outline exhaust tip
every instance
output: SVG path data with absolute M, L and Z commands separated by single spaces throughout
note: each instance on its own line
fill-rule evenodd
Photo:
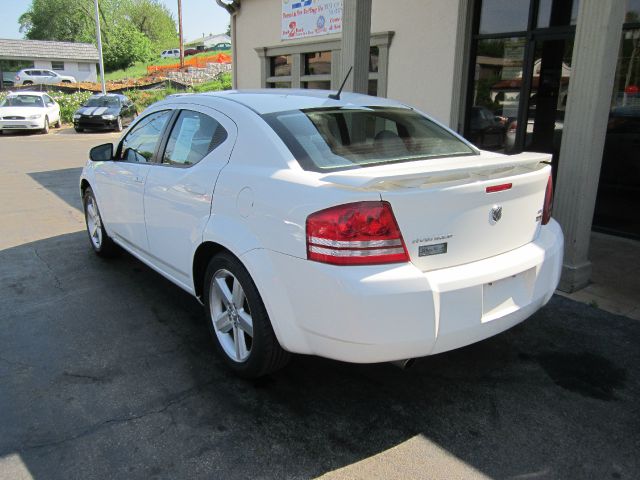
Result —
M 414 364 L 415 360 L 414 358 L 409 358 L 411 359 L 406 359 L 389 362 L 393 365 L 403 370 L 405 370 L 409 368 Z

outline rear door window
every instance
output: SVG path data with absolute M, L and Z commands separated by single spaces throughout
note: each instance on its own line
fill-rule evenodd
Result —
M 186 167 L 196 164 L 209 153 L 222 143 L 227 137 L 227 133 L 220 123 L 211 117 L 202 113 L 188 110 L 182 110 L 179 115 L 171 131 L 162 160 L 163 164 Z

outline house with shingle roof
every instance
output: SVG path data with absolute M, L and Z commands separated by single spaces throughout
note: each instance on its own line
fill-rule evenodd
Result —
M 97 71 L 96 64 L 99 59 L 97 48 L 93 44 L 84 43 L 12 39 L 0 39 L 0 78 L 3 78 L 5 84 L 12 82 L 16 72 L 22 69 L 29 68 L 44 70 L 52 70 L 62 75 L 71 75 L 79 81 L 97 81 Z

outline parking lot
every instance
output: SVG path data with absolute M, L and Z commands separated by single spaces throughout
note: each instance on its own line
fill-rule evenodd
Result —
M 231 375 L 213 353 L 202 309 L 197 301 L 126 253 L 107 261 L 93 255 L 86 235 L 77 184 L 89 147 L 118 139 L 114 133 L 76 134 L 71 130 L 53 131 L 48 135 L 0 135 L 0 479 L 189 478 L 382 478 L 640 478 L 640 322 L 557 296 L 530 320 L 506 333 L 467 348 L 418 360 L 412 369 L 403 371 L 389 364 L 353 365 L 310 357 L 297 356 L 286 369 L 259 381 L 244 381 Z

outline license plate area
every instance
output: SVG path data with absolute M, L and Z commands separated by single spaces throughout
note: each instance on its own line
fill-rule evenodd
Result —
M 484 284 L 483 287 L 483 307 L 482 324 L 507 315 L 527 305 L 531 302 L 535 277 L 535 268 L 530 269 L 508 277 Z

